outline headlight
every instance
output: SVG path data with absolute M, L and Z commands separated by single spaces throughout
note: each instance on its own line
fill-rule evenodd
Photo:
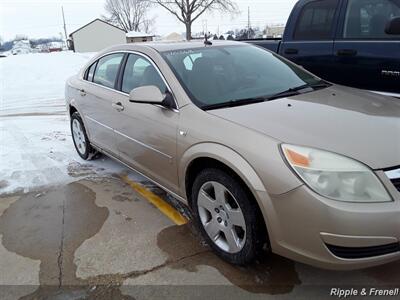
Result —
M 285 158 L 293 169 L 308 186 L 316 192 L 321 195 L 335 200 L 347 202 L 389 202 L 393 200 L 375 174 L 366 166 L 354 160 L 340 155 L 325 151 L 298 146 L 283 144 L 282 148 Z

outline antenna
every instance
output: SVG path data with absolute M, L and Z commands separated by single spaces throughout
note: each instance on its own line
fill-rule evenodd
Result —
M 205 37 L 204 45 L 207 46 L 211 46 L 212 44 L 212 42 L 208 40 L 208 36 L 206 32 Z

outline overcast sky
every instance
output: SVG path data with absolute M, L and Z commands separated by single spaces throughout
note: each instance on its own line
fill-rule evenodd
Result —
M 105 0 L 0 0 L 0 35 L 5 41 L 13 38 L 18 34 L 24 34 L 32 38 L 59 36 L 63 32 L 62 21 L 61 6 L 64 6 L 68 34 L 105 13 L 104 8 L 104 4 Z M 219 25 L 220 34 L 229 29 L 241 28 L 247 25 L 247 7 L 250 7 L 250 13 L 252 25 L 263 27 L 267 24 L 285 23 L 296 1 L 297 0 L 237 0 L 237 2 L 240 12 L 234 17 L 219 14 L 218 12 L 201 16 L 193 25 L 193 32 L 202 31 L 206 23 L 209 31 L 213 32 L 217 32 Z M 155 28 L 155 34 L 164 35 L 173 32 L 184 32 L 184 26 L 165 10 L 161 8 L 153 8 L 148 15 L 156 17 Z

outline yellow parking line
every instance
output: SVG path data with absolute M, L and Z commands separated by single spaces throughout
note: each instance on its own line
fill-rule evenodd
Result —
M 166 216 L 177 225 L 182 225 L 187 224 L 188 220 L 174 208 L 168 203 L 158 196 L 146 188 L 142 185 L 129 179 L 128 176 L 122 176 L 122 180 L 130 186 L 138 193 L 155 206 Z

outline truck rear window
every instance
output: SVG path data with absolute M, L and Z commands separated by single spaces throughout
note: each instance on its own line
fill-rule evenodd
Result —
M 333 23 L 337 5 L 338 1 L 334 0 L 321 0 L 312 2 L 304 6 L 300 14 L 294 35 L 294 40 L 326 40 L 332 38 Z

